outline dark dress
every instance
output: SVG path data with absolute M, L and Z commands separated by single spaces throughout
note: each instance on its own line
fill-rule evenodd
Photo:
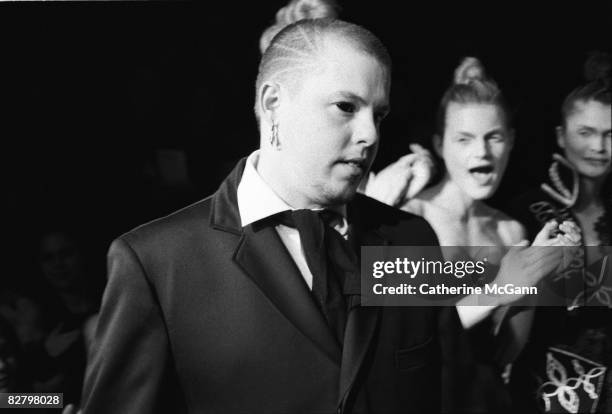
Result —
M 537 307 L 528 341 L 513 366 L 510 384 L 515 410 L 524 413 L 547 412 L 612 412 L 612 295 L 594 295 L 587 304 L 597 306 L 576 306 Z M 574 217 L 572 212 L 552 199 L 544 192 L 538 189 L 525 194 L 512 204 L 509 213 L 526 226 L 531 241 L 546 222 L 553 219 L 560 221 Z M 579 263 L 580 271 L 572 275 L 586 281 L 584 269 L 606 263 L 598 253 L 611 257 L 609 246 L 582 248 L 585 253 Z M 600 226 L 599 238 L 609 245 L 610 233 L 602 234 Z M 607 263 L 608 276 L 612 263 Z

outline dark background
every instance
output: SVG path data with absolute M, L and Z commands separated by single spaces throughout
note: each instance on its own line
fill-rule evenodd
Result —
M 30 262 L 31 243 L 43 228 L 66 220 L 80 228 L 102 254 L 111 239 L 134 226 L 211 194 L 236 160 L 257 147 L 258 135 L 252 110 L 259 36 L 285 1 L 210 4 L 184 2 L 80 3 L 21 3 L 0 5 L 0 100 L 4 205 L 8 210 L 3 231 L 7 238 L 14 277 L 21 277 L 24 263 Z M 344 2 L 341 18 L 364 25 L 380 36 L 390 51 L 394 62 L 392 113 L 383 126 L 383 139 L 375 171 L 406 152 L 410 141 L 430 142 L 437 105 L 460 59 L 466 55 L 478 56 L 516 109 L 517 142 L 504 183 L 492 203 L 499 206 L 527 187 L 537 184 L 549 165 L 562 98 L 579 82 L 586 52 L 593 49 L 610 50 L 608 23 L 609 9 L 602 3 L 579 3 L 568 9 L 550 5 L 546 11 L 510 2 L 454 6 L 443 5 L 411 6 L 412 2 L 351 0 Z M 159 159 L 159 149 L 176 150 L 185 156 L 189 180 L 167 180 Z
M 11 356 L 18 391 L 65 392 L 66 401 L 77 402 L 85 363 L 84 321 L 96 311 L 105 279 L 105 254 L 111 240 L 131 228 L 211 194 L 236 161 L 258 147 L 259 138 L 253 113 L 254 85 L 259 56 L 259 38 L 285 0 L 201 5 L 189 2 L 0 3 L 0 127 L 3 255 L 0 289 L 0 360 Z M 462 57 L 470 54 L 481 59 L 491 76 L 497 80 L 516 112 L 517 141 L 504 181 L 491 203 L 503 209 L 507 201 L 540 182 L 549 167 L 561 101 L 581 81 L 582 65 L 589 50 L 610 50 L 609 9 L 604 3 L 579 2 L 568 8 L 546 5 L 546 11 L 509 2 L 480 5 L 462 3 L 451 7 L 445 4 L 410 5 L 414 2 L 345 0 L 341 18 L 367 26 L 386 44 L 393 58 L 392 112 L 381 128 L 383 137 L 374 170 L 378 170 L 407 152 L 410 141 L 430 144 L 437 105 Z M 44 263 L 66 267 L 71 256 L 84 263 L 71 287 L 52 285 Z M 82 334 L 65 352 L 50 358 L 46 342 L 74 329 Z M 39 244 L 43 236 L 58 230 L 69 239 L 53 247 L 65 249 L 53 256 Z M 89 308 L 78 313 L 67 298 L 87 298 Z M 43 334 L 39 339 L 24 341 L 24 327 Z M 7 371 L 0 369 L 0 388 Z M 7 304 L 12 319 L 5 322 Z

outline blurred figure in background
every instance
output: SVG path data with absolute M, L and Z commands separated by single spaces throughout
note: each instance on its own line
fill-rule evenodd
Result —
M 520 223 L 502 212 L 487 205 L 485 201 L 495 193 L 505 172 L 514 142 L 510 108 L 496 82 L 487 76 L 480 60 L 467 56 L 455 71 L 453 82 L 444 95 L 440 103 L 436 133 L 433 140 L 435 151 L 443 163 L 441 179 L 431 187 L 424 189 L 433 175 L 433 161 L 428 151 L 417 145 L 411 145 L 412 153 L 405 156 L 376 174 L 371 174 L 365 188 L 365 193 L 384 202 L 425 218 L 433 227 L 442 246 L 454 246 L 453 250 L 447 249 L 443 253 L 475 258 L 485 255 L 503 266 L 504 249 L 484 250 L 482 246 L 507 247 L 519 244 L 527 245 L 524 228 Z M 502 370 L 493 359 L 495 352 L 492 340 L 491 316 L 502 311 L 509 302 L 501 301 L 495 306 L 460 306 L 474 298 L 468 296 L 457 308 L 462 324 L 469 336 L 455 342 L 445 354 L 445 390 L 444 412 L 511 412 L 510 397 L 502 380 Z M 533 246 L 574 245 L 580 237 L 575 225 L 568 221 L 560 224 L 551 222 L 540 228 Z M 548 274 L 554 267 L 539 273 L 536 268 L 525 271 L 524 275 L 505 273 L 502 266 L 494 282 L 501 283 L 507 278 L 518 285 L 536 284 L 534 274 Z M 499 257 L 489 257 L 491 250 Z
M 13 381 L 12 376 L 8 378 L 15 392 L 63 392 L 65 402 L 79 402 L 89 345 L 93 336 L 104 281 L 90 259 L 85 242 L 67 225 L 62 224 L 39 233 L 38 243 L 33 246 L 36 251 L 32 253 L 36 260 L 38 275 L 4 289 L 0 297 L 0 317 L 6 321 L 6 329 L 1 329 L 5 342 L 4 349 L 15 349 L 13 359 L 4 358 L 4 373 L 16 371 L 11 367 L 16 366 L 18 382 Z M 10 343 L 5 341 L 14 332 L 15 348 L 9 347 Z
M 0 316 L 0 393 L 17 392 L 21 389 L 25 388 L 21 381 L 19 369 L 19 344 L 11 325 Z
M 612 292 L 609 279 L 605 281 L 612 273 L 612 189 L 611 156 L 612 151 L 611 62 L 609 54 L 599 52 L 591 54 L 584 67 L 585 82 L 577 87 L 565 98 L 561 110 L 561 125 L 557 127 L 557 142 L 564 155 L 555 154 L 549 173 L 549 180 L 516 200 L 508 211 L 525 225 L 531 238 L 542 223 L 552 220 L 560 221 L 571 219 L 580 226 L 583 237 L 584 255 L 574 262 L 570 273 L 566 272 L 554 280 L 558 283 L 578 282 L 589 295 L 571 297 L 567 307 L 541 307 L 525 309 L 523 313 L 533 318 L 533 327 L 520 335 L 528 339 L 522 343 L 523 349 L 514 365 L 510 383 L 514 394 L 515 410 L 526 413 L 547 412 L 612 412 Z
M 55 297 L 54 316 L 58 322 L 54 331 L 65 332 L 77 328 L 81 330 L 86 347 L 91 343 L 96 316 L 103 289 L 103 281 L 87 255 L 87 249 L 79 236 L 75 232 L 65 228 L 60 228 L 55 230 L 49 230 L 41 236 L 39 248 L 39 263 L 42 275 L 48 284 L 54 289 Z

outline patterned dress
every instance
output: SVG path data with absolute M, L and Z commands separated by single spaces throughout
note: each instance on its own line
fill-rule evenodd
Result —
M 517 412 L 534 413 L 593 413 L 612 412 L 612 293 L 610 277 L 612 267 L 609 226 L 600 221 L 597 228 L 598 234 L 604 246 L 581 248 L 577 260 L 562 272 L 549 279 L 551 283 L 579 282 L 583 286 L 582 293 L 568 298 L 567 306 L 537 307 L 528 341 L 513 365 L 510 383 L 514 407 Z M 535 190 L 518 199 L 508 212 L 526 226 L 531 241 L 545 222 L 555 218 L 558 222 L 574 217 L 571 211 L 558 203 L 541 190 Z

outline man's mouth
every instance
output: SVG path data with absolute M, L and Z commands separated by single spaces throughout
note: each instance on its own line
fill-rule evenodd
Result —
M 483 165 L 479 166 L 473 167 L 468 170 L 470 174 L 479 184 L 484 185 L 489 184 L 493 177 L 495 168 L 491 165 Z
M 362 172 L 366 170 L 367 168 L 367 158 L 349 158 L 351 159 L 346 159 L 338 161 L 342 164 L 346 165 L 356 171 Z

